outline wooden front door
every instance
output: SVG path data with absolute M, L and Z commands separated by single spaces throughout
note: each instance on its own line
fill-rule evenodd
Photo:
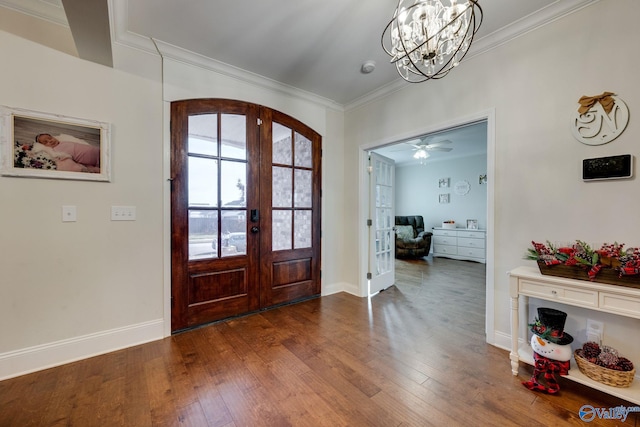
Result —
M 320 136 L 313 130 L 287 115 L 253 104 L 229 100 L 200 99 L 173 102 L 171 106 L 171 166 L 172 188 L 171 200 L 172 250 L 172 332 L 207 323 L 320 294 Z

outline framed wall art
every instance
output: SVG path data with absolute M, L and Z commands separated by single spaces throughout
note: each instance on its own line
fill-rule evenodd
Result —
M 448 188 L 449 186 L 449 178 L 440 178 L 438 184 L 439 188 Z
M 108 123 L 1 106 L 0 111 L 0 174 L 5 176 L 100 181 L 111 181 L 110 151 L 110 127 Z

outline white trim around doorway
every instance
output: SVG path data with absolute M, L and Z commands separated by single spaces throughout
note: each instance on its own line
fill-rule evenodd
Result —
M 487 210 L 486 251 L 486 303 L 485 322 L 486 342 L 493 345 L 495 341 L 494 316 L 495 311 L 494 280 L 494 260 L 495 250 L 494 246 L 495 218 L 495 109 L 489 109 L 469 116 L 457 118 L 445 123 L 440 123 L 424 128 L 418 128 L 402 134 L 359 145 L 359 208 L 358 217 L 360 226 L 358 228 L 359 254 L 358 295 L 362 297 L 368 297 L 367 275 L 368 255 L 367 237 L 368 233 L 367 225 L 368 213 L 368 152 L 376 148 L 392 144 L 395 142 L 412 138 L 481 121 L 487 121 Z

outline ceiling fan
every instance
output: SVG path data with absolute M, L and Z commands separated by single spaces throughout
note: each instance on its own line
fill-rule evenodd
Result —
M 443 140 L 432 143 L 427 143 L 428 137 L 423 139 L 415 139 L 404 143 L 412 146 L 414 152 L 413 157 L 416 159 L 425 159 L 429 157 L 429 151 L 438 151 L 449 152 L 454 148 L 448 147 L 444 147 L 443 145 L 449 144 L 452 142 L 449 140 Z

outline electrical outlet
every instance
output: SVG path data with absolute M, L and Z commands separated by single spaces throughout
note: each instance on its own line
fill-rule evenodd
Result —
M 136 206 L 111 206 L 111 221 L 136 221 Z
M 587 319 L 587 330 L 586 328 L 587 341 L 592 341 L 601 344 L 603 337 L 603 330 L 604 326 L 603 322 L 595 321 L 596 320 Z

